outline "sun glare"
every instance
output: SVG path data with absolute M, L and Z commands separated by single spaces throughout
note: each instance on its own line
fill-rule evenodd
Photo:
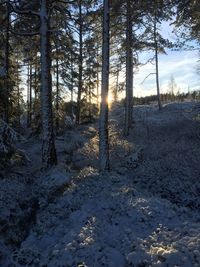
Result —
M 111 92 L 110 93 L 109 91 L 107 100 L 109 108 L 111 107 L 113 100 L 113 96 Z

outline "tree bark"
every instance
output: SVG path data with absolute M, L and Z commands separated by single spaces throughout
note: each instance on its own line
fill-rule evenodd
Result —
M 96 70 L 97 74 L 97 80 L 96 84 L 97 88 L 96 95 L 97 93 L 97 103 L 98 113 L 99 111 L 99 49 L 98 44 L 96 50 L 97 48 L 96 52 L 97 51 L 96 59 L 97 57 L 97 66 Z M 97 41 L 98 43 L 98 40 Z
M 17 51 L 17 75 L 16 79 L 17 77 L 17 125 L 18 123 L 17 127 L 19 134 L 21 131 L 21 127 L 20 116 L 21 112 L 20 107 L 20 80 L 19 71 L 20 73 L 19 66 L 19 52 Z
M 126 92 L 125 111 L 125 136 L 129 135 L 129 130 L 132 126 L 132 116 L 133 88 L 133 62 L 132 43 L 132 28 L 131 9 L 131 4 L 130 0 L 127 0 L 126 22 L 126 70 Z
M 159 110 L 161 110 L 162 106 L 161 102 L 160 93 L 159 77 L 159 73 L 158 60 L 158 49 L 157 34 L 156 20 L 157 20 L 156 14 L 155 13 L 154 24 L 154 37 L 155 51 L 155 55 L 156 71 L 156 82 L 157 94 L 157 98 Z
M 80 0 L 79 3 L 79 69 L 78 84 L 78 88 L 77 105 L 77 113 L 76 120 L 77 124 L 80 124 L 80 120 L 81 104 L 81 98 L 83 82 L 82 80 L 83 72 L 83 28 L 82 11 L 82 1 Z
M 92 95 L 91 80 L 91 59 L 90 46 L 89 49 L 88 54 L 89 58 L 89 90 L 88 95 L 89 105 L 88 109 L 89 107 L 89 120 L 91 123 L 92 119 Z M 89 30 L 89 32 L 89 37 L 91 34 Z
M 29 122 L 30 114 L 29 116 L 30 110 L 30 105 L 29 101 L 30 93 L 30 65 L 28 61 L 27 76 L 27 129 L 29 126 Z
M 108 171 L 110 166 L 109 161 L 109 150 L 108 129 L 108 99 L 109 77 L 109 22 L 110 18 L 109 13 L 110 12 L 109 5 L 109 0 L 104 0 L 103 27 L 103 37 L 102 58 L 102 75 L 101 96 L 100 116 L 99 127 L 99 150 L 100 170 L 103 171 Z
M 59 86 L 59 66 L 58 51 L 57 44 L 56 46 L 56 51 L 57 49 L 56 54 L 56 131 L 58 134 L 59 126 L 59 113 L 58 115 L 59 111 L 59 97 L 60 93 Z
M 49 166 L 53 165 L 57 163 L 57 158 L 56 153 L 54 136 L 53 129 L 52 101 L 52 83 L 51 70 L 50 39 L 49 26 L 48 15 L 47 0 L 41 0 L 40 21 L 41 22 L 40 29 L 40 38 L 41 46 L 40 44 L 41 54 L 41 99 L 42 121 L 43 134 L 42 155 L 42 161 L 45 168 Z
M 73 89 L 74 85 L 74 77 L 73 75 L 74 71 L 73 60 L 72 51 L 71 53 L 70 62 L 71 60 L 70 64 L 71 78 L 71 83 L 70 85 L 71 89 L 70 87 L 71 95 L 71 114 L 73 117 L 74 113 L 74 107 L 73 109 L 74 102 L 73 104 L 74 100 L 74 93 L 73 95 L 74 87 Z
M 5 53 L 5 64 L 6 78 L 5 89 L 6 87 L 5 95 L 4 112 L 4 119 L 6 123 L 9 123 L 9 108 L 10 102 L 9 104 L 10 88 L 10 52 L 10 18 L 9 7 L 7 4 L 8 15 L 7 13 L 6 28 L 6 36 Z
M 28 74 L 27 91 L 27 127 L 29 128 L 31 126 L 32 114 L 32 69 L 31 60 L 28 65 Z
M 30 88 L 29 103 L 30 108 L 29 113 L 29 127 L 31 127 L 32 119 L 32 80 L 33 82 L 32 77 L 33 76 L 32 69 L 32 65 L 30 62 Z

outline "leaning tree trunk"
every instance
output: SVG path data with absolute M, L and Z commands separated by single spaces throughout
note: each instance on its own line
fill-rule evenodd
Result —
M 132 43 L 132 28 L 131 9 L 131 5 L 130 0 L 127 0 L 127 5 L 126 24 L 126 93 L 125 112 L 125 135 L 128 135 L 129 133 L 129 129 L 131 128 L 132 124 L 132 112 L 133 92 L 133 62 Z
M 161 110 L 162 106 L 161 102 L 160 93 L 159 77 L 159 73 L 158 60 L 158 49 L 157 34 L 157 30 L 156 23 L 157 17 L 155 13 L 154 24 L 154 39 L 155 51 L 155 55 L 156 71 L 156 82 L 157 94 L 157 98 L 159 110 Z
M 50 41 L 49 24 L 48 19 L 47 0 L 41 0 L 41 6 L 40 19 L 41 27 L 40 25 L 41 58 L 41 100 L 42 122 L 43 133 L 42 156 L 42 160 L 44 167 L 47 167 L 57 163 L 57 158 L 56 153 L 54 136 L 53 129 L 52 101 L 52 85 L 51 68 Z
M 104 4 L 103 27 L 103 38 L 102 59 L 102 75 L 101 96 L 100 116 L 99 129 L 99 151 L 100 169 L 101 171 L 105 171 L 109 170 L 109 150 L 108 129 L 108 98 L 109 76 L 109 10 L 109 0 L 104 0 Z

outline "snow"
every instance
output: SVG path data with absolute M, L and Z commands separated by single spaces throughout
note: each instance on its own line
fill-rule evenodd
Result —
M 111 163 L 112 171 L 104 174 L 99 173 L 97 169 L 98 142 L 97 125 L 81 126 L 77 129 L 68 131 L 63 138 L 59 138 L 56 142 L 58 151 L 59 163 L 57 167 L 45 172 L 40 171 L 34 172 L 33 177 L 7 177 L 0 181 L 1 190 L 0 245 L 0 266 L 39 266 L 57 267 L 63 266 L 78 267 L 76 266 L 99 267 L 103 266 L 112 267 L 139 267 L 143 266 L 174 267 L 200 267 L 200 230 L 199 197 L 200 190 L 199 175 L 199 122 L 195 119 L 198 112 L 195 103 L 174 103 L 164 107 L 162 111 L 158 112 L 155 107 L 142 106 L 134 108 L 134 126 L 126 140 L 123 136 L 122 122 L 124 113 L 121 106 L 116 107 L 111 114 L 110 121 L 111 155 Z M 28 156 L 35 158 L 38 152 L 34 144 L 29 148 Z M 73 160 L 78 157 L 83 158 L 77 169 Z M 17 247 L 11 238 L 14 234 L 18 239 Z M 22 221 L 25 232 L 21 230 L 20 225 Z M 71 163 L 68 154 L 72 154 Z M 7 230 L 1 228 L 6 224 Z M 22 171 L 28 166 L 22 166 Z M 67 156 L 67 164 L 64 162 Z M 28 164 L 32 167 L 33 162 Z

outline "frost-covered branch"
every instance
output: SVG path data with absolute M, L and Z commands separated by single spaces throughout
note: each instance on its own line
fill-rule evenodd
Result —
M 0 120 L 0 154 L 7 154 L 9 152 L 11 144 L 16 142 L 16 141 L 20 139 L 19 134 L 11 127 L 5 122 L 1 119 Z

